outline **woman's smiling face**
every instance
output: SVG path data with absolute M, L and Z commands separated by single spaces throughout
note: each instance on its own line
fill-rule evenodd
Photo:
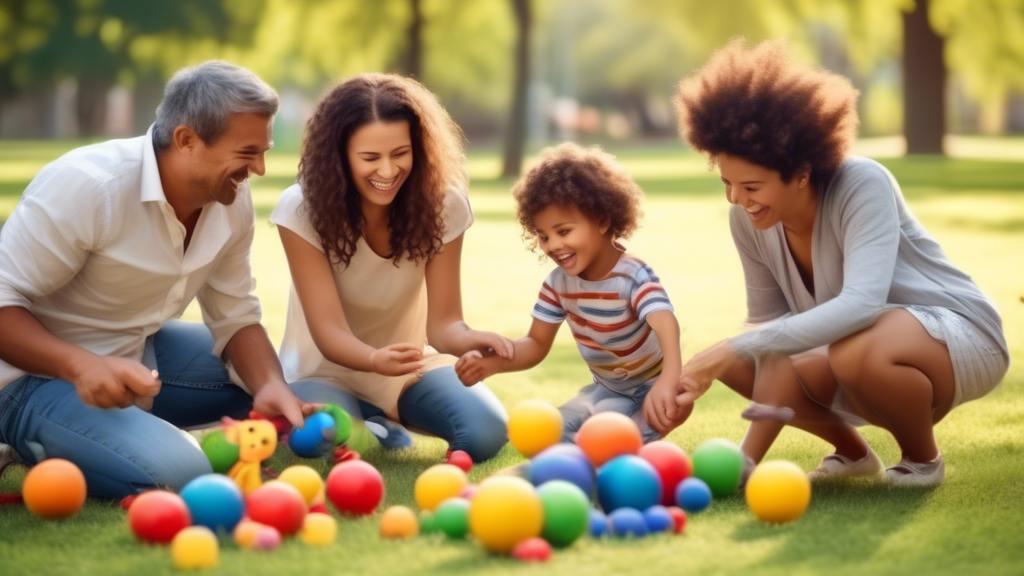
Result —
M 409 123 L 405 120 L 393 122 L 372 122 L 361 127 L 354 132 L 349 139 L 347 150 L 347 156 L 353 182 L 364 203 L 382 206 L 390 205 L 413 169 L 413 151 Z
M 809 186 L 809 175 L 807 171 L 798 171 L 788 183 L 783 181 L 779 172 L 723 152 L 716 158 L 729 202 L 741 206 L 747 213 L 756 229 L 765 230 L 796 213 L 794 209 L 803 199 L 801 192 Z

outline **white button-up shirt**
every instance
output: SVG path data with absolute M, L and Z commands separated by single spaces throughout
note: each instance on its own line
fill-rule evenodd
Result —
M 141 360 L 146 338 L 160 329 L 168 320 L 180 317 L 193 298 L 198 298 L 205 322 L 215 338 L 214 354 L 219 356 L 237 330 L 260 321 L 261 311 L 254 287 L 249 259 L 256 218 L 247 182 L 231 206 L 211 202 L 203 208 L 188 247 L 184 251 L 185 227 L 178 221 L 162 187 L 150 131 L 143 137 L 105 142 L 76 149 L 44 167 L 32 181 L 0 233 L 0 307 L 15 306 L 25 307 L 55 336 L 100 355 Z M 0 388 L 26 374 L 22 371 L 0 360 Z

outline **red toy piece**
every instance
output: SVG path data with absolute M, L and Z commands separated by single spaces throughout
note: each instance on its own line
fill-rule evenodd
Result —
M 361 459 L 360 453 L 345 446 L 338 446 L 333 453 L 333 457 L 335 464 Z
M 279 436 L 286 434 L 291 431 L 292 427 L 291 423 L 283 416 L 267 417 L 253 410 L 249 414 L 249 419 L 256 420 L 266 420 L 271 422 L 274 426 Z
M 326 492 L 327 496 L 341 514 L 364 515 L 371 514 L 377 507 L 383 498 L 384 492 L 383 480 L 379 472 L 369 463 L 359 460 L 338 463 L 331 471 L 326 480 Z
M 178 532 L 191 525 L 191 515 L 187 506 L 181 497 L 174 493 L 164 490 L 152 490 L 136 496 L 130 504 L 128 511 L 128 519 L 131 529 L 139 539 L 152 543 L 169 544 Z
M 685 511 L 677 506 L 668 507 L 668 511 L 674 522 L 674 532 L 677 534 L 681 534 L 685 529 L 687 518 Z
M 329 511 L 325 504 L 321 503 L 322 504 L 317 504 L 310 507 L 309 513 L 316 513 L 329 514 Z
M 454 465 L 467 473 L 469 473 L 473 466 L 472 458 L 465 451 L 459 450 L 454 451 L 448 451 L 446 457 L 446 463 Z
M 20 504 L 24 502 L 23 496 L 20 494 L 0 494 L 0 505 L 7 505 Z
M 545 562 L 551 558 L 552 550 L 548 542 L 541 538 L 537 537 L 533 537 L 525 540 L 517 544 L 512 551 L 512 556 L 520 561 L 529 562 Z

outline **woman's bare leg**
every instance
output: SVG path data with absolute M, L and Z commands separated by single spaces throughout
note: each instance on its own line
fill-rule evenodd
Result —
M 939 455 L 932 427 L 951 410 L 954 394 L 954 376 L 948 349 L 944 344 L 932 338 L 912 314 L 904 309 L 888 311 L 871 327 L 837 342 L 829 348 L 830 365 L 842 388 L 855 402 L 863 417 L 892 433 L 906 458 L 916 462 L 929 462 Z
M 867 454 L 868 446 L 856 429 L 843 421 L 826 407 L 832 402 L 830 394 L 826 399 L 809 397 L 811 386 L 821 394 L 826 394 L 829 388 L 834 395 L 836 385 L 826 358 L 822 356 L 805 356 L 794 360 L 786 357 L 765 358 L 756 374 L 753 362 L 725 374 L 723 382 L 743 396 L 760 404 L 793 410 L 793 419 L 788 422 L 770 419 L 753 421 L 741 445 L 742 450 L 757 463 L 761 460 L 777 437 L 783 426 L 787 424 L 815 435 L 836 447 L 836 452 L 853 460 L 858 460 Z

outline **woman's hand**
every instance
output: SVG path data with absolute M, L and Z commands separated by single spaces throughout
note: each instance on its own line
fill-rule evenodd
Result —
M 402 376 L 420 371 L 424 366 L 422 349 L 411 344 L 404 343 L 390 345 L 376 350 L 371 353 L 369 358 L 374 372 L 386 376 Z
M 682 392 L 676 398 L 678 406 L 691 405 L 709 389 L 714 380 L 723 376 L 732 364 L 739 360 L 727 339 L 697 354 L 684 365 L 680 376 L 678 390 Z
M 493 355 L 486 357 L 478 350 L 473 350 L 463 355 L 458 361 L 455 366 L 456 373 L 462 383 L 466 386 L 472 386 L 484 380 L 497 372 L 498 368 L 497 362 L 499 357 Z
M 317 405 L 300 401 L 283 381 L 276 383 L 270 383 L 260 388 L 253 398 L 253 408 L 257 413 L 269 417 L 282 415 L 295 427 L 301 429 L 304 425 L 304 418 L 316 412 Z
M 513 343 L 510 339 L 496 333 L 476 330 L 467 330 L 464 336 L 470 349 L 480 351 L 483 355 L 490 354 L 494 354 L 505 360 L 513 360 L 515 352 L 515 347 Z

